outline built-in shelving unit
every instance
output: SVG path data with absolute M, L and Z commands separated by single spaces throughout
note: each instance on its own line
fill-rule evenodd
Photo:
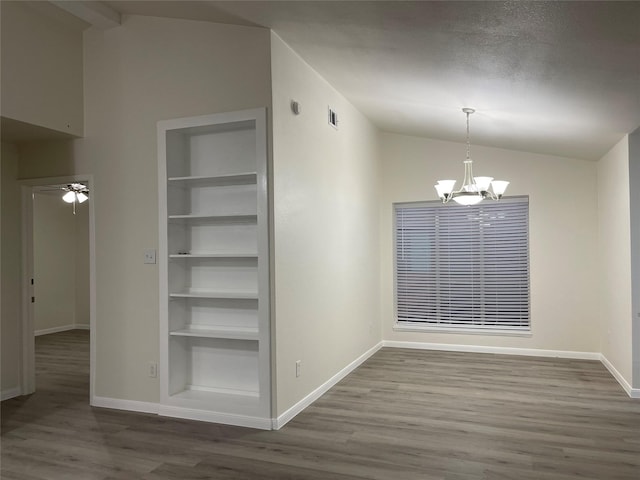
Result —
M 262 428 L 271 428 L 269 281 L 266 157 L 266 113 L 264 109 L 253 110 L 163 121 L 158 124 L 160 227 L 161 403 L 160 414 Z

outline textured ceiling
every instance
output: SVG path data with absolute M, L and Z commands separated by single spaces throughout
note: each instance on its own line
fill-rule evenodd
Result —
M 275 2 L 271 1 L 193 2 L 105 2 L 121 12 L 270 27 L 378 127 L 387 131 L 458 141 L 464 140 L 464 116 L 460 110 L 465 105 L 478 110 L 471 120 L 472 143 L 594 160 L 599 158 L 624 135 L 640 127 L 640 2 L 493 2 L 365 1 Z

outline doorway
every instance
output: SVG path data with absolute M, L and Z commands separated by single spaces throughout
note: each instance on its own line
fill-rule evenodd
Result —
M 76 175 L 67 177 L 43 178 L 23 181 L 23 346 L 22 395 L 36 392 L 36 336 L 79 330 L 89 330 L 89 402 L 93 403 L 94 394 L 95 352 L 95 255 L 94 198 L 93 181 L 91 175 Z M 66 203 L 62 198 L 72 185 L 83 184 L 88 191 L 87 195 L 77 195 L 72 202 Z

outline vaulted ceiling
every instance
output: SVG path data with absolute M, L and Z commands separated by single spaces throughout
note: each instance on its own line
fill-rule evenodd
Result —
M 381 130 L 463 142 L 465 120 L 461 108 L 467 106 L 478 110 L 471 120 L 473 143 L 592 160 L 598 159 L 625 134 L 640 127 L 640 2 L 580 1 L 559 2 L 495 1 L 448 2 L 444 1 L 177 1 L 104 1 L 120 13 L 162 16 L 271 28 Z

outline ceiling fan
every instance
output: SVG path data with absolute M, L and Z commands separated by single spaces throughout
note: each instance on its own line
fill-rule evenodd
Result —
M 76 215 L 76 203 L 83 203 L 89 199 L 89 191 L 87 186 L 82 183 L 72 183 L 65 185 L 53 185 L 48 188 L 43 188 L 37 189 L 41 192 L 52 192 L 61 190 L 65 192 L 62 197 L 62 200 L 73 205 L 73 214 Z

